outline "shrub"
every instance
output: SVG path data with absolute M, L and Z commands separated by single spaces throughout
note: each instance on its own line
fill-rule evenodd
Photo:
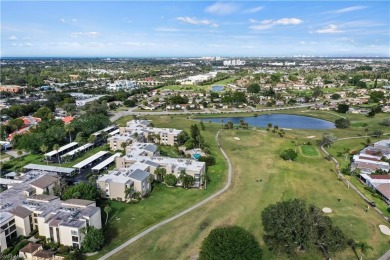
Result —
M 7 248 L 2 252 L 3 255 L 7 255 L 11 253 L 13 251 L 13 247 L 11 246 Z
M 375 189 L 372 188 L 367 186 L 363 188 L 365 189 L 374 194 L 375 194 L 376 190 L 375 192 Z
M 349 128 L 349 127 L 351 123 L 349 122 L 351 121 L 345 118 L 341 118 L 336 120 L 335 119 L 335 124 L 336 128 L 342 129 Z
M 294 150 L 290 149 L 283 151 L 280 155 L 281 158 L 285 160 L 288 160 L 295 161 L 298 155 L 297 154 Z
M 58 248 L 57 253 L 62 254 L 68 254 L 70 251 L 70 247 L 62 245 Z
M 12 255 L 17 255 L 20 250 L 21 249 L 29 243 L 29 241 L 24 239 L 25 240 L 20 241 L 14 248 L 11 252 Z
M 374 193 L 371 195 L 375 198 L 382 199 L 382 196 L 380 194 Z
M 198 160 L 198 161 L 205 162 L 206 164 L 206 166 L 211 166 L 216 164 L 215 158 L 212 156 L 201 156 Z
M 177 182 L 177 179 L 175 175 L 171 174 L 167 174 L 164 179 L 165 183 L 169 186 L 175 186 Z

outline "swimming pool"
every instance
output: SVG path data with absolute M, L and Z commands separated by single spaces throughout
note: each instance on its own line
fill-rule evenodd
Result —
M 194 159 L 198 160 L 201 156 L 201 154 L 193 154 L 192 157 L 193 155 Z

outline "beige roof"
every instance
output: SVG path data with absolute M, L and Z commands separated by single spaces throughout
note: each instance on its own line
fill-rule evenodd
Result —
M 58 177 L 55 177 L 50 175 L 46 175 L 30 183 L 30 185 L 43 189 L 49 186 L 58 181 Z
M 390 183 L 384 183 L 386 184 L 381 184 L 376 187 L 377 191 L 378 191 L 384 196 L 389 199 L 390 199 Z
M 40 244 L 38 244 L 31 242 L 30 243 L 26 245 L 26 246 L 21 249 L 20 248 L 20 252 L 28 253 L 32 253 L 34 252 L 41 247 L 43 246 Z
M 21 218 L 25 218 L 30 215 L 31 215 L 32 211 L 21 206 L 16 206 L 15 208 L 9 211 L 11 213 L 16 216 L 17 216 Z
M 87 206 L 91 204 L 94 204 L 95 202 L 90 200 L 76 199 L 70 199 L 65 201 L 64 200 L 63 204 L 70 204 L 78 206 Z
M 57 196 L 49 195 L 42 194 L 38 195 L 34 195 L 27 198 L 30 200 L 35 200 L 46 201 L 48 202 L 58 198 Z
M 34 254 L 34 257 L 36 257 L 40 259 L 52 259 L 52 258 L 54 254 L 54 252 L 46 250 L 41 250 Z

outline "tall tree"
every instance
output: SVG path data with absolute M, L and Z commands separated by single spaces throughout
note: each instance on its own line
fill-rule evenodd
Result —
M 75 127 L 71 124 L 65 124 L 64 127 L 65 131 L 69 134 L 69 141 L 72 142 L 72 137 L 71 132 L 72 134 L 75 130 Z
M 55 144 L 53 147 L 53 151 L 54 149 L 57 153 L 57 157 L 58 163 L 60 163 L 61 164 L 59 156 L 59 146 L 60 148 L 59 144 Z
M 48 150 L 48 146 L 47 146 L 43 144 L 43 145 L 40 146 L 40 150 L 44 155 Z M 48 160 L 46 160 L 46 161 L 48 165 Z
M 103 231 L 102 229 L 97 229 L 92 226 L 88 226 L 90 227 L 84 228 L 83 227 L 82 231 L 85 235 L 84 239 L 81 244 L 81 248 L 82 252 L 86 253 L 90 253 L 99 251 L 103 246 L 105 241 Z
M 109 214 L 112 210 L 112 209 L 108 204 L 104 207 L 104 211 L 106 214 L 106 219 L 105 224 L 106 226 L 108 221 L 109 215 Z
M 258 243 L 253 235 L 244 229 L 236 226 L 230 227 L 225 227 L 213 229 L 207 237 L 203 240 L 200 251 L 199 258 L 201 260 L 237 259 L 260 260 L 262 259 L 262 251 Z

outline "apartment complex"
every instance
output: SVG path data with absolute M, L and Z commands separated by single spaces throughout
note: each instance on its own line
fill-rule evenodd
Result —
M 160 167 L 165 168 L 167 174 L 173 174 L 178 178 L 183 171 L 194 178 L 195 182 L 193 187 L 201 188 L 203 184 L 202 178 L 206 170 L 205 162 L 200 162 L 195 160 L 183 158 L 174 158 L 159 156 L 158 150 L 156 145 L 152 143 L 133 143 L 126 148 L 126 156 L 116 158 L 116 170 L 110 172 L 102 176 L 97 180 L 97 184 L 101 191 L 104 197 L 114 199 L 121 201 L 125 201 L 129 200 L 125 193 L 126 189 L 131 188 L 136 192 L 138 192 L 143 195 L 150 191 L 150 179 L 156 179 L 157 177 L 154 173 L 156 169 Z
M 137 134 L 137 138 L 144 139 L 158 143 L 173 146 L 177 144 L 177 139 L 178 135 L 183 131 L 175 129 L 167 128 L 161 128 L 151 127 L 150 124 L 151 122 L 147 120 L 132 120 L 127 123 L 126 127 L 120 127 L 120 135 L 128 134 L 131 136 Z
M 9 189 L 0 194 L 0 242 L 1 252 L 5 250 L 10 242 L 17 237 L 21 235 L 25 236 L 29 234 L 34 230 L 38 230 L 39 236 L 44 236 L 52 241 L 68 246 L 79 247 L 84 238 L 84 234 L 80 230 L 89 226 L 101 229 L 101 215 L 100 208 L 96 206 L 94 201 L 76 199 L 72 199 L 65 201 L 61 201 L 59 197 L 51 195 L 54 183 L 58 181 L 57 177 L 47 172 L 39 171 L 30 171 L 24 174 L 24 182 L 15 184 Z

